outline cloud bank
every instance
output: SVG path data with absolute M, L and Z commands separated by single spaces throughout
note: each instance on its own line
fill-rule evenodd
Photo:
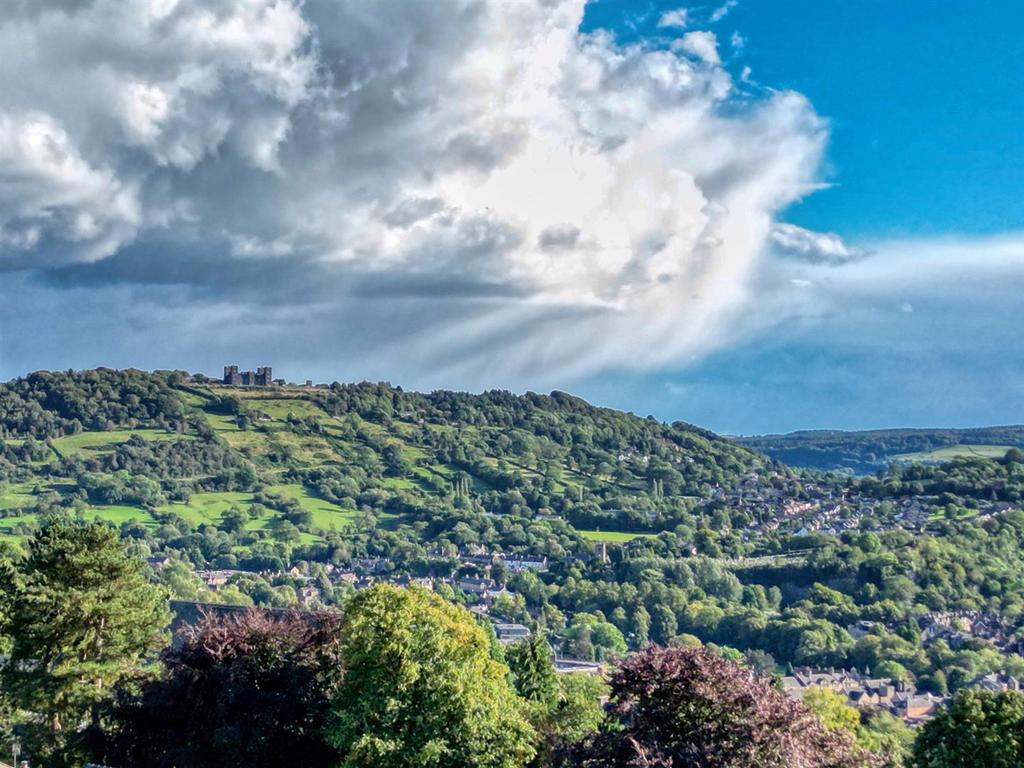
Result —
M 221 344 L 286 345 L 310 359 L 358 355 L 368 361 L 400 360 L 491 381 L 526 371 L 591 372 L 605 367 L 654 367 L 698 355 L 729 340 L 740 328 L 767 250 L 781 248 L 811 261 L 844 263 L 855 255 L 837 238 L 779 224 L 779 211 L 815 189 L 828 126 L 798 92 L 747 89 L 722 66 L 715 36 L 677 14 L 662 25 L 681 36 L 669 49 L 620 44 L 608 32 L 580 33 L 584 0 L 435 0 L 31 0 L 0 11 L 0 47 L 5 53 L 5 76 L 0 82 L 0 280 L 53 301 L 111 303 L 122 333 L 152 339 L 154 317 L 177 325 L 176 344 L 212 345 L 200 329 L 216 326 Z M 134 317 L 125 305 L 150 308 Z M 8 334 L 6 356 L 18 355 Z

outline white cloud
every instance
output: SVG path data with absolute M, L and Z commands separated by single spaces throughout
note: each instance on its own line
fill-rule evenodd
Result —
M 682 29 L 686 27 L 688 22 L 688 11 L 685 7 L 672 10 L 669 10 L 663 13 L 658 22 L 658 28 L 675 28 Z
M 822 233 L 809 230 L 788 223 L 778 222 L 773 227 L 771 233 L 772 242 L 783 254 L 813 263 L 840 264 L 863 258 L 867 255 L 865 251 L 847 246 L 840 236 L 834 233 Z
M 139 219 L 138 201 L 133 189 L 117 179 L 110 169 L 92 165 L 82 157 L 72 138 L 48 115 L 40 113 L 11 114 L 0 111 L 0 249 L 12 251 L 21 266 L 42 266 L 56 258 L 55 251 L 70 253 L 83 261 L 107 256 L 125 239 L 134 233 Z
M 85 4 L 53 1 L 20 4 L 0 21 L 5 68 L 0 94 L 0 269 L 108 259 L 95 267 L 66 269 L 56 277 L 77 283 L 184 284 L 195 303 L 275 304 L 287 318 L 320 313 L 340 350 L 348 334 L 346 307 L 358 300 L 362 317 L 380 317 L 377 353 L 434 366 L 511 370 L 592 370 L 608 365 L 652 366 L 712 348 L 728 337 L 731 318 L 745 306 L 779 211 L 815 188 L 828 128 L 800 94 L 772 90 L 757 101 L 735 93 L 711 32 L 689 32 L 680 41 L 682 53 L 621 45 L 608 33 L 580 34 L 585 0 L 523 0 L 516 2 L 385 0 L 96 0 Z M 32 153 L 24 150 L 29 135 L 40 136 Z M 409 322 L 394 320 L 399 299 Z
M 738 31 L 734 31 L 730 37 L 730 46 L 736 51 L 742 50 L 746 44 L 746 40 Z
M 921 316 L 916 322 L 925 323 L 944 307 L 960 304 L 970 307 L 973 324 L 992 325 L 984 310 L 992 296 L 1012 293 L 1024 286 L 1024 232 L 985 237 L 957 238 L 930 237 L 866 242 L 855 248 L 830 240 L 830 236 L 807 233 L 813 237 L 796 236 L 797 243 L 809 242 L 811 250 L 805 253 L 799 247 L 789 253 L 777 246 L 773 255 L 761 263 L 753 280 L 758 298 L 757 312 L 739 313 L 730 326 L 735 338 L 764 336 L 781 327 L 796 325 L 815 327 L 829 325 L 833 334 L 857 338 L 864 328 L 892 315 L 895 307 L 900 313 Z M 955 339 L 938 339 L 933 334 L 926 344 L 927 326 L 922 326 L 922 335 L 915 337 L 915 344 L 939 348 Z M 842 253 L 862 256 L 843 257 Z
M 738 0 L 728 0 L 724 4 L 716 8 L 712 13 L 709 20 L 713 23 L 717 23 L 726 17 L 738 4 Z
M 684 35 L 673 47 L 695 56 L 704 62 L 713 66 L 719 66 L 721 62 L 717 47 L 717 39 L 714 33 L 707 31 L 693 31 Z

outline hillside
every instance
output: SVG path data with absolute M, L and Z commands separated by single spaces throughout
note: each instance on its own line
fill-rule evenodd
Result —
M 934 463 L 964 457 L 999 458 L 1011 447 L 1024 447 L 1024 425 L 963 429 L 903 429 L 860 431 L 819 430 L 735 438 L 738 442 L 790 466 L 828 470 L 848 470 L 858 474 L 872 473 L 893 463 L 923 462 Z
M 99 370 L 74 373 L 38 373 L 0 385 L 0 561 L 19 562 L 40 521 L 52 516 L 107 520 L 135 554 L 150 560 L 151 576 L 179 600 L 276 607 L 345 605 L 357 591 L 382 580 L 401 585 L 417 581 L 499 623 L 543 624 L 564 655 L 585 660 L 609 658 L 648 643 L 699 640 L 745 652 L 768 670 L 787 663 L 885 669 L 887 676 L 912 675 L 922 689 L 941 694 L 998 669 L 1024 675 L 1018 641 L 1024 634 L 1024 454 L 959 459 L 939 466 L 913 465 L 863 479 L 795 472 L 737 443 L 684 423 L 668 424 L 590 405 L 568 394 L 413 393 L 385 384 L 338 384 L 327 387 L 228 387 L 182 373 Z M 969 642 L 953 639 L 964 616 L 972 617 Z
M 420 395 L 385 384 L 357 384 L 326 387 L 227 387 L 178 373 L 100 370 L 75 373 L 36 373 L 0 386 L 0 532 L 16 536 L 50 506 L 63 506 L 119 523 L 131 521 L 152 528 L 179 518 L 192 525 L 222 525 L 226 514 L 244 511 L 244 530 L 256 532 L 271 526 L 276 537 L 309 545 L 324 543 L 326 535 L 357 523 L 385 527 L 420 521 L 440 530 L 461 512 L 508 513 L 572 524 L 582 537 L 630 537 L 625 532 L 653 532 L 673 527 L 695 498 L 707 496 L 713 487 L 730 488 L 749 473 L 763 471 L 766 461 L 748 449 L 687 424 L 668 425 L 593 406 L 564 393 L 515 395 L 497 390 L 477 395 L 443 391 Z M 577 539 L 571 527 L 562 524 L 560 535 Z

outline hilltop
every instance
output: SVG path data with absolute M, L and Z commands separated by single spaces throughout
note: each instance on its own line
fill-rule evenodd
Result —
M 896 463 L 937 463 L 959 458 L 999 458 L 1011 448 L 1024 448 L 1024 425 L 1011 425 L 964 429 L 900 429 L 857 431 L 824 430 L 798 431 L 792 433 L 737 437 L 737 442 L 791 466 L 827 470 L 845 470 L 860 474 L 872 473 Z
M 191 524 L 221 525 L 227 512 L 260 504 L 264 513 L 249 516 L 242 528 L 257 531 L 274 524 L 303 544 L 323 542 L 326 534 L 372 517 L 371 525 L 420 520 L 442 531 L 445 521 L 461 512 L 508 513 L 551 519 L 562 536 L 616 537 L 617 532 L 655 532 L 669 528 L 712 488 L 731 488 L 752 474 L 765 473 L 769 462 L 755 452 L 687 423 L 666 424 L 595 406 L 565 393 L 515 395 L 501 390 L 477 394 L 443 391 L 420 394 L 382 383 L 313 386 L 231 387 L 180 372 L 98 370 L 66 373 L 40 372 L 0 385 L 0 509 L 6 513 L 0 531 L 16 533 L 49 505 L 77 506 L 84 514 L 152 527 L 178 517 Z M 277 521 L 276 511 L 295 510 L 287 521 L 298 527 L 298 534 Z

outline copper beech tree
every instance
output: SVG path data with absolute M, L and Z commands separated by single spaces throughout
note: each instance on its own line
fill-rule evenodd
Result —
M 166 649 L 162 657 L 163 672 L 134 695 L 124 690 L 112 714 L 115 725 L 98 757 L 106 764 L 153 768 L 225 768 L 232 766 L 267 768 L 294 763 L 298 755 L 304 768 L 335 768 L 339 755 L 323 739 L 331 695 L 340 677 L 340 616 L 332 613 L 277 613 L 251 609 L 227 614 L 207 614 L 185 632 L 180 646 Z
M 625 767 L 650 768 L 873 768 L 878 759 L 855 745 L 850 734 L 827 730 L 813 713 L 752 672 L 702 647 L 665 648 L 652 647 L 625 661 L 611 678 L 612 697 L 608 717 L 600 733 L 579 748 L 572 761 L 583 768 Z

